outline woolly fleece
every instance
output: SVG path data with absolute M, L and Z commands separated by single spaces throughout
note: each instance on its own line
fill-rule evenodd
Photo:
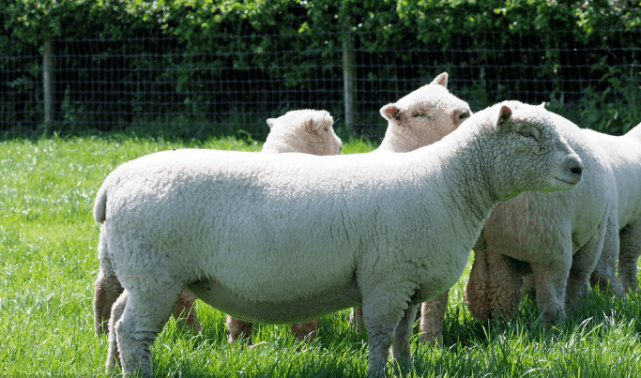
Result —
M 448 74 L 444 72 L 434 78 L 432 82 L 403 97 L 395 103 L 387 104 L 380 109 L 380 113 L 388 122 L 384 140 L 374 153 L 386 153 L 390 152 L 405 153 L 437 142 L 460 126 L 463 121 L 472 115 L 472 111 L 467 103 L 452 94 L 447 90 Z M 359 306 L 354 308 L 350 316 L 350 321 L 354 328 L 359 329 L 362 323 L 362 308 Z M 429 335 L 431 326 L 422 323 L 420 329 L 420 338 L 423 343 L 433 341 Z
M 291 111 L 277 118 L 271 118 L 266 121 L 271 130 L 261 151 L 270 153 L 291 152 L 312 153 L 318 155 L 334 155 L 339 154 L 343 144 L 333 131 L 333 118 L 329 113 L 323 110 L 316 110 L 306 109 L 302 110 Z M 107 332 L 107 322 L 111 315 L 111 307 L 123 290 L 108 257 L 106 241 L 102 239 L 104 225 L 102 225 L 99 245 L 100 273 L 95 283 L 94 310 L 95 329 L 98 334 Z M 188 291 L 184 291 L 174 309 L 173 314 L 176 318 L 183 320 L 187 327 L 200 332 L 200 325 L 194 305 L 196 297 Z M 236 325 L 228 321 L 229 328 L 238 327 L 245 327 L 230 333 L 230 342 L 235 341 L 238 337 L 248 326 L 251 331 L 251 324 Z M 103 222 L 105 217 L 106 202 L 94 208 L 96 221 Z M 311 326 L 299 325 L 292 329 L 299 339 L 299 335 L 307 335 L 306 330 Z
M 474 115 L 451 134 L 435 144 L 406 154 L 373 154 L 321 157 L 299 154 L 257 154 L 225 151 L 187 150 L 167 151 L 145 156 L 120 166 L 108 176 L 97 195 L 96 208 L 106 203 L 105 237 L 114 269 L 125 290 L 111 311 L 120 316 L 111 318 L 109 366 L 120 360 L 126 376 L 138 371 L 145 376 L 153 375 L 149 347 L 164 325 L 185 286 L 204 301 L 228 313 L 249 321 L 296 322 L 362 303 L 370 344 L 369 376 L 384 376 L 390 345 L 396 359 L 409 360 L 409 336 L 419 303 L 443 292 L 458 280 L 482 225 L 494 205 L 528 190 L 569 190 L 580 181 L 582 164 L 552 121 L 535 116 L 530 107 L 514 102 L 500 104 Z M 527 136 L 535 132 L 537 139 Z
M 536 298 L 541 317 L 548 326 L 566 318 L 566 307 L 570 310 L 576 306 L 603 251 L 614 248 L 618 249 L 608 235 L 607 229 L 616 224 L 617 205 L 613 174 L 603 149 L 574 124 L 562 117 L 539 107 L 540 114 L 546 114 L 561 128 L 569 143 L 581 158 L 585 166 L 585 171 L 581 182 L 573 191 L 552 193 L 526 193 L 507 202 L 498 204 L 486 222 L 474 250 L 475 259 L 466 289 L 466 298 L 473 316 L 482 321 L 492 318 L 505 319 L 517 314 L 521 299 L 521 280 L 524 275 L 533 274 L 536 293 Z M 617 293 L 621 293 L 621 288 L 616 279 L 614 269 L 603 269 L 602 273 L 611 283 L 611 288 Z
M 300 110 L 290 111 L 277 118 L 270 118 L 266 121 L 271 130 L 262 149 L 262 153 L 278 153 L 297 152 L 322 156 L 329 155 L 337 155 L 341 153 L 342 145 L 340 138 L 336 135 L 333 129 L 334 118 L 325 110 Z M 252 331 L 254 323 L 244 321 L 228 315 L 226 321 L 226 326 L 229 332 L 229 343 L 234 345 L 241 337 L 249 345 L 253 345 Z M 321 319 L 317 318 L 309 321 L 293 324 L 289 327 L 296 339 L 300 341 L 307 340 L 311 341 L 315 339 Z

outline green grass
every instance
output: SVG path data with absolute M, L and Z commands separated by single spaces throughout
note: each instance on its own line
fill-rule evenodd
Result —
M 104 177 L 119 164 L 145 154 L 173 148 L 190 147 L 258 151 L 261 144 L 232 138 L 180 141 L 119 136 L 62 138 L 55 136 L 37 139 L 13 139 L 0 142 L 0 377 L 45 376 L 106 377 L 107 337 L 94 334 L 92 301 L 93 285 L 98 269 L 96 248 L 99 230 L 92 218 L 94 196 Z M 419 345 L 416 336 L 411 340 L 415 358 L 407 377 L 635 377 L 641 369 L 641 310 L 639 295 L 633 294 L 625 301 L 591 292 L 586 296 L 582 306 L 557 328 L 545 330 L 537 319 L 536 305 L 531 301 L 525 302 L 519 316 L 511 321 L 480 323 L 472 318 L 463 300 L 463 290 L 468 271 L 453 289 L 444 326 L 444 350 L 435 350 Z M 367 367 L 367 341 L 365 332 L 356 332 L 348 326 L 348 310 L 323 317 L 318 340 L 299 351 L 286 326 L 258 325 L 254 332 L 255 348 L 242 350 L 227 345 L 223 314 L 203 304 L 197 303 L 204 332 L 197 334 L 183 330 L 171 319 L 152 349 L 156 377 L 363 377 Z M 344 153 L 367 152 L 376 146 L 364 139 L 350 139 L 345 142 Z

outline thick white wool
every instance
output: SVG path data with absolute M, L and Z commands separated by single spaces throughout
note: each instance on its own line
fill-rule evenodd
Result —
M 566 119 L 540 107 L 540 112 L 549 114 L 550 119 L 561 128 L 570 145 L 581 158 L 585 166 L 582 182 L 572 191 L 551 193 L 525 193 L 509 201 L 497 205 L 486 222 L 475 248 L 475 261 L 466 290 L 467 300 L 472 314 L 480 320 L 491 318 L 505 319 L 516 315 L 521 301 L 521 276 L 533 273 L 536 284 L 537 300 L 541 316 L 547 325 L 563 320 L 566 316 L 566 306 L 570 309 L 576 306 L 582 294 L 588 286 L 589 277 L 603 251 L 616 247 L 611 243 L 617 243 L 608 235 L 608 229 L 616 223 L 617 202 L 613 185 L 614 176 L 602 147 L 587 137 L 586 133 Z M 611 281 L 611 287 L 616 293 L 621 291 L 613 269 L 602 269 L 601 273 Z
M 323 110 L 316 110 L 306 109 L 304 110 L 291 111 L 277 118 L 271 118 L 267 120 L 270 130 L 267 140 L 263 146 L 263 152 L 271 153 L 296 152 L 320 155 L 334 155 L 339 154 L 342 146 L 341 141 L 333 131 L 333 119 L 329 113 Z M 107 243 L 101 235 L 99 247 L 100 273 L 95 283 L 94 312 L 96 332 L 100 334 L 106 331 L 106 322 L 110 317 L 112 305 L 121 293 L 123 289 L 114 271 L 107 252 Z M 186 324 L 196 330 L 200 330 L 200 324 L 193 305 L 195 297 L 185 291 L 176 306 L 174 313 L 177 317 L 180 314 L 187 315 Z M 106 197 L 102 197 L 102 203 L 97 203 L 94 210 L 94 216 L 97 221 L 101 222 L 105 221 Z M 301 333 L 307 329 L 301 326 Z
M 125 163 L 109 175 L 97 195 L 96 206 L 107 203 L 105 229 L 110 258 L 125 289 L 123 303 L 113 311 L 124 314 L 110 331 L 127 374 L 139 369 L 145 375 L 151 375 L 151 362 L 147 347 L 164 324 L 182 290 L 187 287 L 207 303 L 244 319 L 274 322 L 293 322 L 362 303 L 370 341 L 369 374 L 382 376 L 390 345 L 406 345 L 418 304 L 444 291 L 459 279 L 483 222 L 496 202 L 532 189 L 549 191 L 573 188 L 580 178 L 581 161 L 552 122 L 521 103 L 509 102 L 481 111 L 436 144 L 405 154 L 320 157 L 298 154 L 267 154 L 198 150 L 163 151 Z M 394 357 L 407 358 L 409 350 L 394 348 Z M 536 140 L 524 134 L 535 132 Z
M 340 138 L 336 135 L 332 127 L 334 122 L 333 118 L 327 111 L 319 110 L 304 109 L 300 110 L 290 111 L 283 115 L 277 118 L 271 118 L 266 121 L 271 130 L 262 148 L 262 152 L 271 153 L 280 153 L 293 152 L 304 153 L 322 156 L 327 155 L 335 155 L 340 154 L 342 146 Z

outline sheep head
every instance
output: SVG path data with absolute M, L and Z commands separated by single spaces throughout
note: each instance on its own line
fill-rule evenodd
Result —
M 342 146 L 341 140 L 335 133 L 333 129 L 334 120 L 328 112 L 323 110 L 316 110 L 307 109 L 301 110 L 291 111 L 277 118 L 270 118 L 266 120 L 267 124 L 271 129 L 263 148 L 262 152 L 275 153 L 294 152 L 318 155 L 335 155 L 340 154 Z
M 499 200 L 504 201 L 526 191 L 541 191 L 545 192 L 571 189 L 581 181 L 583 164 L 579 156 L 570 146 L 565 136 L 568 130 L 560 125 L 550 112 L 539 106 L 528 105 L 515 101 L 505 101 L 476 114 L 463 124 L 466 128 L 468 123 L 481 125 L 479 132 L 484 129 L 497 134 L 494 138 L 483 138 L 483 144 L 478 149 L 482 150 L 484 162 L 483 168 L 495 172 L 484 175 L 495 178 L 489 182 Z M 513 158 L 508 158 L 505 154 L 510 154 Z M 509 153 L 516 150 L 518 154 Z
M 379 112 L 388 122 L 388 126 L 384 141 L 381 145 L 381 150 L 396 152 L 408 152 L 427 145 L 434 143 L 453 131 L 466 119 L 472 114 L 469 105 L 452 94 L 447 89 L 448 74 L 444 72 L 439 75 L 430 83 L 418 89 L 402 98 L 395 103 L 391 103 L 382 107 Z

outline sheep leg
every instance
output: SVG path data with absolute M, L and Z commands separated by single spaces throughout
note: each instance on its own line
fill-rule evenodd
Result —
M 540 312 L 540 316 L 543 320 L 546 327 L 548 328 L 552 325 L 565 319 L 566 318 L 565 305 L 565 291 L 568 277 L 571 265 L 571 248 L 568 247 L 560 260 L 556 260 L 544 265 L 532 262 L 531 266 L 534 276 L 536 288 L 536 298 L 538 307 Z
M 108 254 L 108 248 L 106 238 L 107 233 L 104 221 L 101 225 L 98 248 L 98 256 L 100 263 L 99 274 L 94 286 L 95 290 L 94 301 L 94 315 L 95 329 L 97 334 L 102 334 L 108 332 L 107 326 L 111 315 L 112 306 L 124 290 L 120 282 L 115 273 L 112 263 Z
M 417 306 L 409 306 L 413 290 L 407 290 L 407 295 L 401 295 L 397 292 L 390 292 L 384 288 L 395 287 L 391 284 L 384 286 L 383 290 L 370 287 L 368 291 L 363 293 L 363 318 L 365 326 L 368 332 L 369 350 L 368 377 L 385 377 L 390 348 L 401 320 L 405 318 L 404 327 L 408 328 L 405 332 L 411 333 L 411 328 L 416 312 Z M 403 356 L 404 350 L 399 341 L 400 350 L 395 353 Z M 413 312 L 406 310 L 410 307 L 414 307 Z M 405 337 L 404 333 L 399 337 Z M 412 315 L 411 320 L 408 315 Z
M 594 252 L 599 258 L 591 272 L 590 282 L 594 285 L 598 285 L 599 289 L 604 292 L 612 292 L 617 295 L 622 295 L 624 290 L 619 280 L 616 276 L 616 262 L 619 257 L 620 243 L 618 228 L 618 220 L 613 216 L 608 221 L 603 239 L 604 239 L 603 245 L 600 252 L 596 251 Z
M 94 285 L 95 289 L 94 302 L 94 315 L 95 329 L 97 334 L 103 334 L 108 332 L 108 324 L 111 314 L 111 310 L 113 305 L 124 290 L 112 269 L 107 270 L 102 268 L 103 264 L 101 265 L 99 276 Z
M 247 345 L 252 345 L 253 341 L 252 337 L 253 323 L 244 321 L 233 317 L 228 315 L 227 318 L 226 325 L 229 332 L 228 340 L 230 345 L 234 344 L 240 339 L 247 343 Z
M 521 290 L 522 280 L 512 258 L 504 255 L 487 252 L 488 272 L 487 296 L 491 307 L 491 318 L 496 319 L 503 320 L 511 318 L 518 314 L 519 309 L 522 297 Z
M 487 245 L 482 233 L 474 248 L 474 260 L 467 285 L 465 289 L 465 299 L 472 315 L 482 323 L 490 319 L 492 312 L 491 304 L 487 295 L 489 282 L 489 267 L 487 257 Z
M 637 274 L 638 260 L 641 253 L 641 218 L 638 218 L 637 220 L 623 228 L 620 233 L 620 244 L 619 267 L 619 276 L 626 290 L 636 292 L 638 289 L 638 279 Z
M 442 335 L 443 321 L 448 302 L 449 289 L 442 294 L 432 299 L 421 304 L 420 329 L 419 337 L 422 344 L 428 343 L 437 346 L 438 348 L 442 348 Z
M 187 290 L 184 290 L 175 307 L 173 311 L 173 316 L 180 321 L 180 324 L 183 325 L 196 332 L 200 332 L 201 328 L 199 320 L 197 316 L 197 312 L 195 308 L 195 304 L 196 296 Z
M 405 371 L 410 361 L 411 356 L 410 345 L 409 341 L 412 334 L 413 326 L 420 303 L 408 307 L 395 330 L 392 345 L 392 355 L 394 359 L 398 361 L 403 371 Z
M 107 369 L 109 370 L 116 367 L 121 365 L 120 358 L 117 345 L 116 335 L 114 331 L 116 322 L 120 320 L 124 311 L 127 299 L 128 293 L 127 291 L 124 291 L 113 305 L 110 318 L 109 319 L 109 347 L 107 363 Z
M 595 268 L 600 254 L 599 251 L 603 246 L 603 242 L 598 242 L 582 248 L 577 251 L 572 258 L 572 264 L 569 272 L 566 290 L 565 302 L 567 311 L 570 312 L 574 310 L 588 287 L 590 275 Z
M 355 330 L 360 331 L 361 328 L 363 324 L 363 317 L 362 306 L 357 306 L 352 309 L 352 311 L 350 315 L 350 323 Z
M 308 321 L 299 323 L 292 324 L 290 327 L 290 330 L 298 341 L 307 341 L 311 342 L 316 338 L 317 334 L 317 330 L 319 326 L 320 322 L 320 318 L 319 318 Z
M 161 331 L 171 314 L 176 302 L 182 293 L 182 286 L 175 283 L 172 285 L 170 280 L 164 280 L 167 284 L 142 287 L 136 287 L 136 290 L 128 290 L 124 296 L 124 306 L 121 317 L 116 321 L 110 331 L 110 341 L 113 337 L 111 333 L 115 333 L 115 339 L 125 377 L 138 373 L 144 377 L 151 377 L 153 373 L 150 346 Z M 114 311 L 119 311 L 122 305 L 120 302 Z M 108 364 L 113 364 L 113 361 L 108 359 Z M 110 345 L 110 352 L 114 347 Z M 157 273 L 156 278 L 160 281 Z

